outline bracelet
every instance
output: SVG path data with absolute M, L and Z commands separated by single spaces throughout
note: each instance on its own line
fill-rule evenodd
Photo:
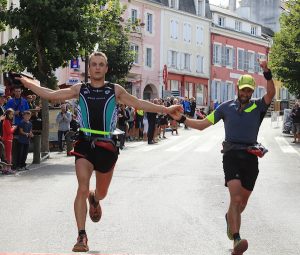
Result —
M 180 123 L 184 123 L 185 122 L 187 118 L 183 115 L 182 115 L 180 119 L 177 121 Z
M 271 70 L 266 71 L 268 72 L 263 72 L 263 74 L 266 80 L 272 80 L 272 75 Z

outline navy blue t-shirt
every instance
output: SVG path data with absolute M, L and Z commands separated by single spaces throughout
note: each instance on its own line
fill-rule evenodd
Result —
M 32 123 L 30 122 L 25 122 L 23 119 L 19 125 L 19 128 L 22 128 L 25 133 L 30 133 L 30 132 L 32 129 Z M 19 134 L 18 138 L 18 142 L 24 144 L 29 144 L 30 140 L 30 137 L 28 137 L 25 135 L 23 135 Z
M 223 103 L 218 106 L 217 109 L 207 116 L 207 119 L 213 124 L 215 124 L 223 118 L 225 129 L 225 141 L 234 143 L 249 144 L 253 144 L 257 142 L 257 137 L 260 125 L 266 113 L 269 106 L 265 102 L 263 98 L 257 99 L 251 99 L 249 103 L 245 107 L 243 110 L 240 110 L 240 102 L 237 100 L 231 100 Z

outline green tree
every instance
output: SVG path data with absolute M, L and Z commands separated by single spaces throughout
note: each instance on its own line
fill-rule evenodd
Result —
M 55 89 L 56 81 L 53 71 L 59 67 L 67 66 L 70 60 L 79 56 L 87 55 L 92 52 L 97 44 L 101 45 L 103 39 L 111 42 L 113 36 L 120 34 L 126 38 L 126 26 L 121 26 L 120 21 L 123 10 L 120 6 L 119 0 L 63 0 L 20 0 L 20 7 L 16 7 L 12 6 L 9 10 L 1 10 L 0 15 L 0 21 L 4 22 L 6 25 L 19 31 L 19 36 L 10 40 L 1 47 L 13 55 L 17 64 L 24 70 L 26 68 L 31 73 L 41 82 L 41 86 Z M 43 126 L 42 141 L 42 152 L 48 153 L 49 149 L 49 143 L 48 139 L 49 129 L 49 120 L 48 101 L 42 100 L 42 107 Z M 122 62 L 116 63 L 122 65 L 126 64 L 128 67 L 119 67 L 125 70 L 122 75 L 128 72 L 130 65 L 130 60 Z M 119 52 L 112 52 L 101 47 L 100 50 L 110 53 L 109 58 L 113 55 L 119 54 Z M 120 69 L 116 65 L 111 69 Z M 122 49 L 129 51 L 129 46 Z M 109 43 L 104 45 L 110 47 Z
M 281 26 L 281 30 L 275 34 L 274 43 L 271 49 L 270 58 L 270 63 L 273 72 L 278 79 L 283 82 L 284 86 L 288 88 L 288 90 L 299 98 L 300 96 L 300 29 L 300 0 L 289 0 L 287 6 L 289 11 L 282 14 L 280 21 Z

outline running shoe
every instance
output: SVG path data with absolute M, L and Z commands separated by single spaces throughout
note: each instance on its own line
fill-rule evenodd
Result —
M 246 239 L 237 239 L 235 240 L 234 241 L 234 246 L 233 250 L 232 255 L 242 255 L 248 248 L 248 243 Z
M 227 217 L 227 213 L 226 212 L 225 217 L 227 228 L 227 235 L 230 240 L 234 240 L 233 235 L 231 232 L 230 227 L 228 223 Z
M 102 212 L 101 208 L 100 203 L 95 201 L 95 192 L 90 190 L 88 199 L 90 207 L 89 209 L 89 213 L 90 217 L 93 222 L 99 222 L 101 218 L 102 214 Z
M 77 241 L 72 250 L 74 252 L 85 252 L 89 251 L 89 248 L 87 243 L 88 241 L 87 235 L 85 234 L 83 234 L 78 236 Z

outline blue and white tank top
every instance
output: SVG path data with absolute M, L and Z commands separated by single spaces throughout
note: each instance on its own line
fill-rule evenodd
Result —
M 115 91 L 115 85 L 111 83 L 106 82 L 103 87 L 99 88 L 94 87 L 89 83 L 81 85 L 79 100 L 77 107 L 78 112 L 78 119 L 81 129 L 88 129 L 96 131 L 109 132 L 104 135 L 99 135 L 108 138 L 112 138 L 110 133 L 115 130 L 117 122 L 117 109 Z M 93 135 L 93 132 L 84 132 L 85 135 L 89 136 Z

